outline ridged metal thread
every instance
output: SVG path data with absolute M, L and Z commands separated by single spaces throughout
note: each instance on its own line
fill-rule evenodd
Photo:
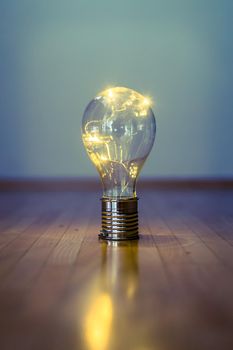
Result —
M 120 199 L 116 199 L 102 198 L 102 228 L 101 232 L 99 236 L 104 239 L 111 240 L 123 240 L 138 239 L 138 213 L 137 204 L 138 198 Z

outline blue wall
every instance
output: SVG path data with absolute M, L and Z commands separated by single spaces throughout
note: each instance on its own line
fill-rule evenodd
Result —
M 156 145 L 142 173 L 147 176 L 233 176 L 233 168 L 233 0 L 185 0 L 181 1 L 147 0 L 101 0 L 97 1 L 83 0 L 2 0 L 0 4 L 0 177 L 76 176 L 97 175 L 86 155 L 81 142 L 80 127 L 83 110 L 91 98 L 99 91 L 109 85 L 127 86 L 152 96 L 155 102 L 154 110 L 157 120 L 157 132 Z

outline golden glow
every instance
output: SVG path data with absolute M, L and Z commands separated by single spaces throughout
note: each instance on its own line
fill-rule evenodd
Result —
M 100 293 L 94 300 L 90 305 L 85 321 L 85 335 L 89 350 L 102 350 L 109 349 L 109 343 L 111 327 L 112 323 L 113 313 L 112 301 L 110 297 L 107 293 Z
M 126 294 L 127 292 L 127 297 L 130 299 L 132 299 L 134 296 L 136 289 L 136 284 L 134 280 L 133 280 L 131 281 L 130 281 L 128 286 L 127 287 Z
M 113 92 L 110 88 L 110 90 L 108 90 L 108 96 L 109 98 L 113 98 Z
M 143 101 L 143 104 L 146 106 L 150 106 L 148 107 L 152 106 L 152 102 L 151 98 L 147 97 L 145 97 Z
M 140 104 L 139 111 L 138 115 L 142 117 L 147 115 L 148 111 L 148 110 L 152 105 L 152 100 L 148 97 L 144 97 Z
M 91 279 L 86 285 L 81 294 L 78 295 L 76 313 L 78 325 L 82 330 L 82 334 L 83 348 L 87 350 L 109 350 L 116 346 L 115 340 L 118 335 L 118 329 L 124 339 L 118 344 L 128 344 L 124 337 L 133 336 L 134 325 L 128 317 L 128 312 L 131 312 L 131 307 L 136 305 L 138 297 L 139 285 L 138 250 L 138 242 L 116 242 L 108 241 L 101 243 L 99 255 L 101 263 L 100 268 L 95 270 Z M 119 350 L 125 350 L 123 345 Z M 136 335 L 140 340 L 140 335 Z M 81 334 L 78 334 L 79 339 Z M 137 342 L 132 343 L 137 344 Z
M 137 177 L 139 169 L 137 165 L 132 166 L 127 170 L 126 166 L 123 161 L 124 156 L 122 147 L 120 147 L 118 153 L 115 142 L 113 146 L 114 152 L 108 144 L 113 139 L 112 136 L 104 136 L 99 134 L 101 129 L 99 120 L 91 120 L 86 123 L 85 128 L 85 132 L 83 135 L 83 140 L 89 155 L 96 166 L 100 173 L 104 172 L 101 165 L 101 161 L 108 161 L 121 164 L 121 165 L 127 172 L 130 177 L 134 179 Z M 126 110 L 133 108 L 134 113 L 135 117 L 146 117 L 151 104 L 151 100 L 149 97 L 145 97 L 141 95 L 135 91 L 124 88 L 118 87 L 113 88 L 109 88 L 101 92 L 97 97 L 97 99 L 103 98 L 111 105 L 112 113 L 109 118 L 110 120 L 116 113 L 128 111 Z M 123 102 L 119 103 L 119 97 L 123 90 L 129 90 L 128 97 Z M 119 159 L 117 160 L 113 159 L 112 154 L 116 155 L 119 154 Z M 98 152 L 98 156 L 93 154 L 97 152 Z
M 129 173 L 132 178 L 136 178 L 138 173 L 138 166 L 133 164 L 132 164 L 129 169 Z
M 111 87 L 99 93 L 95 99 L 93 104 L 89 104 L 84 116 L 83 129 L 83 141 L 89 156 L 97 168 L 101 177 L 105 177 L 104 182 L 110 188 L 112 183 L 115 187 L 115 193 L 111 193 L 112 196 L 135 196 L 136 192 L 132 193 L 133 183 L 137 177 L 144 162 L 153 144 L 155 132 L 155 122 L 153 113 L 151 109 L 152 101 L 148 96 L 144 96 L 133 90 L 122 87 Z
M 85 138 L 85 142 L 89 142 L 99 144 L 97 143 L 101 143 L 103 142 L 100 137 L 96 136 L 98 135 L 93 135 L 90 134 L 86 135 L 83 137 Z
M 85 145 L 89 143 L 95 146 L 96 145 L 103 144 L 107 145 L 106 144 L 111 141 L 111 137 L 109 136 L 102 136 L 96 133 L 87 133 L 83 135 L 83 140 Z
M 104 97 L 104 98 L 107 103 L 107 104 L 111 106 L 111 108 L 113 108 L 115 99 L 116 98 L 116 94 L 113 89 L 115 88 L 110 88 L 108 89 L 107 89 L 100 93 L 101 96 Z
M 114 112 L 117 112 L 124 111 L 131 106 L 134 105 L 135 115 L 139 115 L 141 116 L 144 114 L 140 113 L 143 109 L 145 115 L 148 111 L 148 110 L 152 105 L 152 101 L 150 97 L 141 95 L 135 91 L 120 87 L 110 87 L 112 88 L 108 88 L 100 93 L 97 98 L 100 99 L 101 97 L 105 99 L 106 100 L 108 104 L 112 104 L 111 107 L 113 108 Z M 130 91 L 125 101 L 120 103 L 117 109 L 115 108 L 114 104 L 120 100 L 120 96 L 124 90 L 126 91 Z

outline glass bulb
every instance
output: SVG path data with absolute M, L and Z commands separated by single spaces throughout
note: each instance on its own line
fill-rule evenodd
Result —
M 105 90 L 98 94 L 88 105 L 84 113 L 82 124 L 82 136 L 85 147 L 90 158 L 96 167 L 100 175 L 103 186 L 103 200 L 119 201 L 123 202 L 125 200 L 136 198 L 136 181 L 142 167 L 153 145 L 155 137 L 156 127 L 155 117 L 151 108 L 151 103 L 150 99 L 133 90 L 123 87 L 113 87 Z

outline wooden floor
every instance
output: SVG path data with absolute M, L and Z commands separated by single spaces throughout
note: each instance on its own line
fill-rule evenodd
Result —
M 92 192 L 61 193 L 1 193 L 0 201 L 0 350 L 6 350 L 145 350 L 220 350 L 233 349 L 233 190 L 216 190 L 150 191 L 140 192 L 140 240 L 119 245 L 98 241 L 100 221 L 100 194 Z

